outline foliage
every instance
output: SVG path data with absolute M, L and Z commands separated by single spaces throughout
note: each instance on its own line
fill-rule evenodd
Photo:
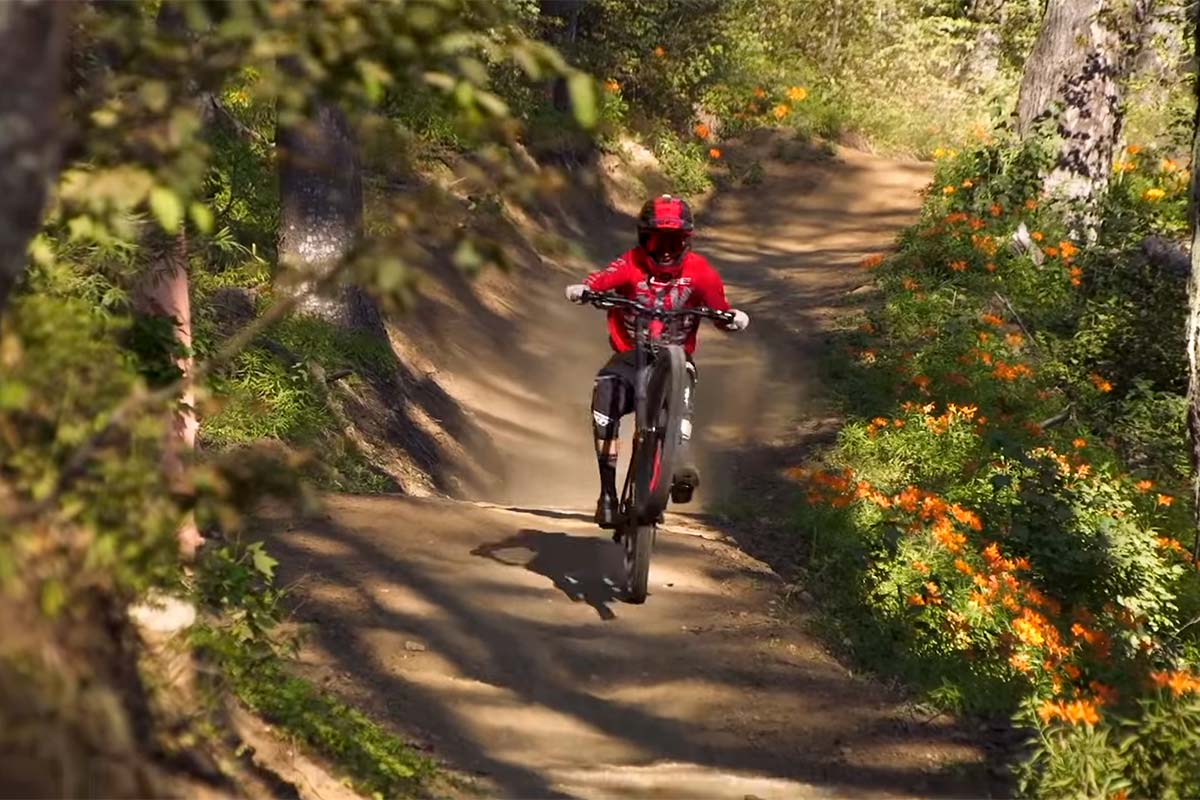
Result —
M 864 259 L 884 290 L 880 304 L 857 330 L 845 332 L 848 361 L 832 367 L 853 414 L 822 464 L 791 471 L 806 493 L 797 524 L 813 538 L 812 579 L 828 600 L 829 624 L 869 663 L 904 676 L 943 706 L 980 713 L 1011 713 L 1036 731 L 1031 760 L 1022 767 L 1023 790 L 1039 797 L 1188 796 L 1200 789 L 1195 772 L 1175 759 L 1195 745 L 1193 670 L 1200 578 L 1181 541 L 1192 539 L 1183 427 L 1183 367 L 1170 342 L 1182 340 L 1183 278 L 1128 256 L 1148 233 L 1168 236 L 1182 230 L 1186 188 L 1170 152 L 1131 145 L 1108 197 L 1100 238 L 1089 246 L 1069 239 L 1063 210 L 1037 196 L 1047 155 L 1038 141 L 1020 144 L 998 130 L 960 153 L 944 150 L 919 223 L 902 235 L 898 253 Z
M 379 482 L 356 452 L 329 440 L 329 422 L 311 380 L 289 369 L 295 361 L 362 372 L 392 367 L 380 348 L 310 320 L 288 318 L 289 298 L 271 286 L 278 214 L 274 128 L 301 119 L 316 99 L 342 107 L 368 153 L 375 133 L 394 141 L 405 133 L 433 146 L 476 145 L 471 180 L 513 197 L 538 187 L 504 156 L 517 126 L 497 87 L 514 93 L 562 75 L 569 80 L 579 125 L 587 128 L 596 114 L 595 87 L 548 46 L 527 36 L 529 4 L 468 0 L 362 3 L 245 1 L 241 3 L 166 2 L 72 5 L 62 128 L 67 142 L 62 173 L 41 233 L 30 246 L 30 269 L 0 322 L 0 588 L 17 602 L 58 618 L 64 638 L 90 618 L 85 607 L 100 596 L 104 608 L 120 608 L 147 590 L 178 590 L 183 579 L 176 540 L 181 523 L 194 516 L 201 529 L 231 531 L 267 495 L 293 496 L 304 455 L 257 440 L 268 435 L 326 447 L 336 473 L 328 482 L 342 489 Z M 292 721 L 298 732 L 350 763 L 365 787 L 392 792 L 420 770 L 395 742 L 354 713 L 278 672 L 278 665 L 237 659 L 225 661 L 257 705 Z M 467 226 L 446 225 L 439 205 L 423 195 L 395 193 L 386 207 L 387 219 L 328 280 L 363 284 L 386 310 L 402 309 L 411 301 L 411 264 L 448 245 L 479 267 L 499 261 L 501 254 Z M 138 304 L 165 243 L 186 242 L 193 293 L 197 392 L 204 411 L 212 389 L 226 410 L 205 420 L 200 457 L 184 454 L 177 469 L 165 448 L 185 389 L 176 363 L 175 321 L 139 312 Z M 279 597 L 250 579 L 269 562 L 260 550 L 233 553 L 199 581 L 215 612 L 209 630 L 239 650 L 263 637 Z M 217 291 L 250 289 L 254 301 L 231 316 L 217 306 Z M 118 674 L 106 663 L 83 665 L 74 676 Z M 130 645 L 113 629 L 114 651 Z M 66 686 L 64 693 L 89 693 L 93 687 Z
M 273 585 L 275 562 L 257 541 L 246 545 L 235 542 L 208 553 L 196 573 L 194 589 L 197 598 L 210 613 L 209 621 L 192 629 L 192 641 L 202 654 L 220 664 L 224 681 L 247 707 L 274 724 L 277 734 L 305 744 L 346 772 L 355 788 L 371 796 L 412 797 L 435 772 L 433 763 L 417 754 L 373 720 L 289 671 L 285 660 L 295 647 L 295 641 L 277 635 L 283 593 Z

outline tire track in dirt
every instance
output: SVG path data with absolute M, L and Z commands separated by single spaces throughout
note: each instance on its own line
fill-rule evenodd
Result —
M 439 378 L 470 411 L 508 462 L 508 476 L 474 502 L 386 497 L 331 497 L 323 514 L 308 519 L 268 518 L 284 578 L 296 582 L 297 618 L 309 633 L 302 660 L 313 677 L 411 735 L 490 797 L 785 798 L 839 796 L 981 795 L 990 789 L 971 737 L 945 720 L 920 720 L 890 691 L 850 674 L 803 631 L 801 612 L 782 600 L 780 577 L 728 541 L 741 535 L 706 527 L 701 517 L 673 516 L 654 556 L 649 602 L 635 607 L 619 602 L 620 550 L 589 522 L 596 481 L 587 420 L 591 377 L 606 355 L 600 319 L 559 299 L 569 272 L 547 264 L 545 277 L 529 281 L 525 310 L 508 317 L 521 332 L 504 354 L 487 350 L 487 331 L 464 331 L 442 357 Z M 743 485 L 801 449 L 813 432 L 833 424 L 813 367 L 827 327 L 847 292 L 865 280 L 855 265 L 863 255 L 883 249 L 917 211 L 927 168 L 842 150 L 836 158 L 767 162 L 763 182 L 718 196 L 702 216 L 697 249 L 709 255 L 727 279 L 731 301 L 752 313 L 752 329 L 739 337 L 703 333 L 698 415 L 706 480 L 700 506 L 721 501 L 720 485 Z M 590 235 L 612 242 L 630 219 L 597 213 Z

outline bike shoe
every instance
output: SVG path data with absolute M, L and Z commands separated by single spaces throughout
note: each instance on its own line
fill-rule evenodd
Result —
M 671 501 L 677 504 L 685 504 L 690 502 L 694 492 L 700 485 L 700 477 L 698 469 L 693 466 L 684 466 L 675 474 L 671 492 Z
M 602 494 L 598 501 L 594 520 L 598 526 L 603 529 L 612 529 L 616 527 L 618 512 L 618 503 L 617 498 L 611 495 Z

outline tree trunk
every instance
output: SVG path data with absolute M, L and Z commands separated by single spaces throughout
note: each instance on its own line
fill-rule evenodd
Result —
M 1018 131 L 1024 138 L 1031 135 L 1040 121 L 1052 118 L 1061 141 L 1057 164 L 1045 178 L 1044 191 L 1088 208 L 1106 189 L 1123 118 L 1121 108 L 1121 84 L 1142 39 L 1139 32 L 1150 6 L 1149 0 L 1136 0 L 1130 7 L 1113 0 L 1049 0 L 1038 37 L 1025 67 L 1018 102 Z M 1086 210 L 1078 221 L 1089 237 L 1094 235 L 1097 220 Z
M 958 70 L 960 77 L 981 85 L 981 91 L 994 82 L 1000 73 L 1002 37 L 1000 32 L 1004 25 L 1006 16 L 1006 5 L 1000 0 L 973 0 L 968 9 L 968 16 L 977 26 L 972 46 L 960 65 Z
M 373 302 L 360 288 L 351 286 L 323 292 L 314 291 L 315 285 L 348 257 L 362 236 L 363 194 L 360 164 L 351 130 L 343 113 L 332 105 L 315 100 L 308 118 L 295 124 L 278 126 L 276 142 L 279 167 L 280 209 L 278 252 L 281 274 L 288 277 L 292 290 L 304 294 L 297 308 L 299 313 L 317 316 L 342 327 L 383 333 L 382 321 Z
M 188 250 L 186 234 L 182 232 L 167 239 L 156 233 L 148 237 L 152 243 L 146 248 L 152 255 L 148 266 L 141 278 L 135 300 L 139 313 L 169 318 L 173 323 L 176 341 L 181 351 L 173 360 L 183 379 L 183 385 L 166 439 L 163 458 L 163 469 L 174 492 L 181 495 L 190 495 L 194 492 L 184 457 L 194 451 L 199 424 L 195 409 L 195 398 L 193 384 L 192 332 L 188 270 Z M 185 559 L 191 559 L 202 541 L 194 516 L 189 511 L 177 531 L 180 554 Z
M 55 0 L 28 0 L 24 2 L 0 2 L 0 91 L 0 316 L 16 283 L 26 268 L 28 243 L 38 228 L 44 207 L 48 186 L 57 170 L 60 147 L 58 119 L 69 5 Z
M 1018 133 L 1024 139 L 1033 132 L 1035 125 L 1052 114 L 1052 104 L 1061 99 L 1064 82 L 1068 75 L 1078 73 L 1083 65 L 1086 50 L 1079 45 L 1086 40 L 1088 27 L 1092 20 L 1098 18 L 1103 0 L 1049 0 L 1037 37 L 1024 66 L 1018 101 Z
M 1194 134 L 1190 202 L 1191 244 L 1191 270 L 1188 283 L 1187 350 L 1189 369 L 1188 404 L 1188 426 L 1191 448 L 1191 462 L 1193 474 L 1193 499 L 1197 531 L 1193 554 L 1196 558 L 1200 558 L 1200 79 L 1195 84 L 1197 99 Z M 1191 21 L 1196 49 L 1198 78 L 1200 78 L 1200 8 L 1198 6 Z
M 182 386 L 164 443 L 162 469 L 174 494 L 187 497 L 194 494 L 190 473 L 184 459 L 194 452 L 199 423 L 196 413 L 193 383 L 192 326 L 188 264 L 188 243 L 185 231 L 166 236 L 150 223 L 142 237 L 143 249 L 149 256 L 132 295 L 137 314 L 170 319 L 178 352 L 173 359 L 182 379 Z M 169 39 L 186 42 L 189 32 L 181 5 L 167 0 L 159 9 L 156 22 L 159 33 Z M 193 513 L 188 511 L 176 532 L 180 556 L 187 561 L 193 558 L 202 541 Z

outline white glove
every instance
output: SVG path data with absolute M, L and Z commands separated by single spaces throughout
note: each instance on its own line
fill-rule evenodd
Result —
M 734 308 L 732 311 L 733 316 L 733 320 L 724 327 L 729 331 L 743 331 L 750 325 L 750 317 L 744 312 Z
M 581 303 L 584 294 L 587 290 L 587 286 L 583 284 L 576 284 L 566 287 L 565 294 L 568 300 L 575 303 Z

